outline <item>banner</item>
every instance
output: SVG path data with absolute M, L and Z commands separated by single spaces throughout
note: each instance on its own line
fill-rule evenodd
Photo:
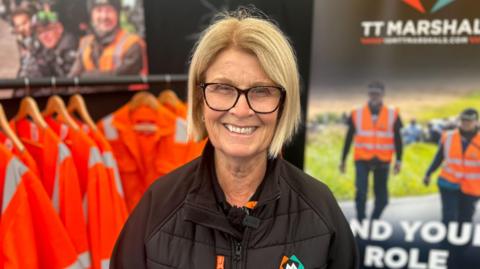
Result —
M 0 56 L 3 63 L 0 69 L 0 79 L 13 78 L 77 77 L 147 74 L 148 70 L 146 47 L 144 39 L 145 32 L 143 0 L 50 0 L 46 1 L 28 0 L 1 0 L 0 5 Z M 43 95 L 41 91 L 34 91 L 35 95 Z M 9 96 L 3 90 L 2 97 Z
M 345 215 L 349 221 L 360 248 L 362 268 L 477 268 L 480 263 L 480 218 L 478 167 L 480 163 L 477 144 L 478 119 L 474 110 L 480 110 L 480 78 L 477 73 L 480 67 L 480 2 L 464 0 L 379 0 L 358 1 L 338 0 L 334 1 L 315 1 L 312 52 L 305 160 L 306 172 L 326 183 L 336 196 Z

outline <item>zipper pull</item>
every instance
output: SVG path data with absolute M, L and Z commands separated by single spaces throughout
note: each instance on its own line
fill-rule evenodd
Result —
M 239 242 L 235 242 L 235 248 L 234 252 L 235 256 L 235 260 L 238 261 L 241 259 L 242 246 L 241 245 Z

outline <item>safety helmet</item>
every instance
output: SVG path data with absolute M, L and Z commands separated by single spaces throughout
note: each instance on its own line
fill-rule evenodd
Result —
M 367 87 L 369 93 L 376 93 L 380 94 L 384 93 L 385 89 L 385 86 L 383 82 L 377 81 L 373 81 L 369 83 Z
M 110 5 L 113 7 L 119 12 L 121 8 L 121 0 L 87 0 L 87 9 L 89 13 L 90 13 L 93 8 L 94 7 L 98 5 Z
M 34 17 L 34 25 L 37 27 L 49 25 L 51 23 L 59 22 L 58 15 L 56 12 L 48 10 L 41 10 L 37 12 Z
M 468 108 L 464 110 L 463 110 L 461 114 L 460 113 L 460 118 L 461 120 L 474 121 L 478 120 L 479 115 L 477 110 L 473 108 Z

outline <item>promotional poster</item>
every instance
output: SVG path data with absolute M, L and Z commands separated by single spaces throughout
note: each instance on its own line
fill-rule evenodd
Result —
M 143 0 L 8 0 L 0 0 L 0 57 L 4 60 L 0 70 L 0 78 L 27 78 L 32 79 L 50 77 L 80 77 L 148 74 L 148 66 L 145 40 L 145 30 Z M 33 96 L 42 95 L 48 95 L 45 89 L 33 92 Z M 8 93 L 3 92 L 2 97 L 8 97 Z
M 463 0 L 382 0 L 357 1 L 340 0 L 336 1 L 315 1 L 312 40 L 312 51 L 305 159 L 305 171 L 327 184 L 337 198 L 357 240 L 361 256 L 361 268 L 476 268 L 480 262 L 480 240 L 479 171 L 480 161 L 478 137 L 468 135 L 476 130 L 480 105 L 480 80 L 478 73 L 480 66 L 480 31 L 479 2 Z

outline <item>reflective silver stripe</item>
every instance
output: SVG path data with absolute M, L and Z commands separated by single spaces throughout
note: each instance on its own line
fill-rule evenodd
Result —
M 377 150 L 378 149 L 385 150 L 392 150 L 396 149 L 394 147 L 394 145 L 376 145 Z
M 363 128 L 362 130 L 363 114 L 363 108 L 361 107 L 359 108 L 357 108 L 356 113 L 356 126 L 357 133 L 364 132 Z
M 393 133 L 393 129 L 395 117 L 395 109 L 391 107 L 389 107 L 388 110 L 388 124 L 387 122 L 388 130 Z
M 122 37 L 118 44 L 116 46 L 114 51 L 113 60 L 113 69 L 115 69 L 121 65 L 122 59 L 122 51 L 123 47 L 129 36 L 128 32 L 127 34 L 126 32 Z
M 447 159 L 448 161 L 450 155 L 450 151 L 452 144 L 453 135 L 453 131 L 448 131 L 446 134 L 446 139 L 444 145 L 444 153 L 445 159 Z
M 465 166 L 476 167 L 480 167 L 480 160 L 464 160 L 464 164 Z
M 117 187 L 117 190 L 121 197 L 124 197 L 124 194 L 122 182 L 121 182 L 119 170 L 117 164 L 113 155 L 111 152 L 105 152 L 103 155 L 103 157 L 105 164 L 108 168 L 112 168 L 114 173 L 114 177 L 115 183 Z
M 458 159 L 452 159 L 448 158 L 445 162 L 445 164 L 449 164 L 462 165 L 462 160 Z
M 103 119 L 103 123 L 105 135 L 105 138 L 108 140 L 114 140 L 118 139 L 118 133 L 117 129 L 113 126 L 113 116 L 114 115 L 110 114 Z
M 478 160 L 465 160 L 450 158 L 448 158 L 445 162 L 446 164 L 450 164 L 461 165 L 468 167 L 480 167 L 480 161 Z
M 388 111 L 389 115 L 388 116 L 388 130 L 386 131 L 373 131 L 365 130 L 362 128 L 363 120 L 363 114 L 364 108 L 357 108 L 356 111 L 356 127 L 355 125 L 357 135 L 368 137 L 372 137 L 377 136 L 375 137 L 393 138 L 394 136 L 393 128 L 395 117 L 395 109 L 393 108 L 389 108 Z
M 80 42 L 79 50 L 77 51 L 77 55 L 83 55 L 84 50 L 89 46 L 90 46 L 94 43 L 91 42 L 94 40 L 93 37 L 94 36 L 88 36 L 81 40 L 83 42 Z
M 175 141 L 177 143 L 184 143 L 184 144 L 188 142 L 187 131 L 187 124 L 185 120 L 177 117 L 176 122 Z
M 38 126 L 34 123 L 32 122 L 31 121 L 29 125 L 30 129 L 30 137 L 33 141 L 38 142 L 39 142 L 39 133 Z
M 369 131 L 359 130 L 361 131 L 357 131 L 357 135 L 359 135 L 367 137 L 372 137 L 376 136 L 377 137 L 392 138 L 394 135 L 393 131 Z
M 105 259 L 101 260 L 101 269 L 108 269 L 110 265 L 110 259 Z
M 446 167 L 444 168 L 445 172 L 452 174 L 455 177 L 460 179 L 471 180 L 480 180 L 480 173 L 470 173 L 453 171 L 450 167 Z
M 68 269 L 85 269 L 85 267 L 83 267 L 80 263 L 80 261 L 76 260 L 74 263 L 66 267 Z
M 78 255 L 78 259 L 80 263 L 83 267 L 84 268 L 90 268 L 91 266 L 91 256 L 89 251 L 86 251 Z
M 394 132 L 392 131 L 377 131 L 376 134 L 377 137 L 392 138 L 394 137 Z
M 464 177 L 465 180 L 480 180 L 480 173 L 476 173 L 472 174 L 474 173 L 470 174 L 471 173 L 467 174 Z
M 356 133 L 358 135 L 368 137 L 372 137 L 374 136 L 374 132 L 372 131 L 365 131 L 360 129 L 358 130 L 357 128 Z
M 462 165 L 468 167 L 480 167 L 480 160 L 464 160 L 450 157 L 450 151 L 452 146 L 453 140 L 453 135 L 454 135 L 456 131 L 448 131 L 446 135 L 446 139 L 444 145 L 444 156 L 446 156 L 446 159 L 445 163 L 447 164 L 451 164 Z
M 379 150 L 394 150 L 394 145 L 381 145 L 377 144 L 359 143 L 355 143 L 354 146 L 358 148 L 364 148 L 370 150 L 376 149 Z
M 58 213 L 60 212 L 60 207 L 59 180 L 59 171 L 60 169 L 58 164 L 57 164 L 54 181 L 52 196 L 51 201 L 52 199 L 52 204 L 55 211 Z
M 88 223 L 88 197 L 87 193 L 85 193 L 83 199 L 82 203 L 84 219 L 85 219 L 86 223 Z
M 102 158 L 98 148 L 96 147 L 91 147 L 90 150 L 90 154 L 88 163 L 88 167 L 91 168 L 97 164 L 101 164 L 102 162 Z
M 2 209 L 2 214 L 4 213 L 15 193 L 19 184 L 20 184 L 21 179 L 25 172 L 27 172 L 27 167 L 22 163 L 14 156 L 8 163 L 6 167 L 5 179 L 4 184 L 3 192 Z
M 88 163 L 88 168 L 91 168 L 97 164 L 101 164 L 102 163 L 102 159 L 98 148 L 96 147 L 91 147 L 90 150 L 89 158 Z M 87 223 L 88 223 L 88 196 L 85 192 L 85 194 L 83 198 L 83 207 L 84 217 Z
M 454 171 L 449 167 L 448 166 L 444 168 L 444 171 L 448 173 L 453 175 L 456 178 L 462 179 L 464 175 L 462 172 L 458 172 Z
M 65 124 L 61 124 L 60 127 L 59 138 L 60 136 L 61 141 L 63 141 L 67 138 L 69 131 L 69 127 Z
M 70 150 L 68 148 L 64 143 L 59 143 L 59 149 L 58 160 L 58 164 L 60 164 L 67 158 L 71 156 Z
M 57 213 L 59 213 L 60 209 L 60 184 L 59 180 L 60 174 L 60 167 L 63 161 L 67 158 L 71 156 L 70 150 L 68 148 L 64 143 L 59 143 L 58 147 L 58 155 L 56 169 L 52 195 L 52 203 L 54 208 Z

